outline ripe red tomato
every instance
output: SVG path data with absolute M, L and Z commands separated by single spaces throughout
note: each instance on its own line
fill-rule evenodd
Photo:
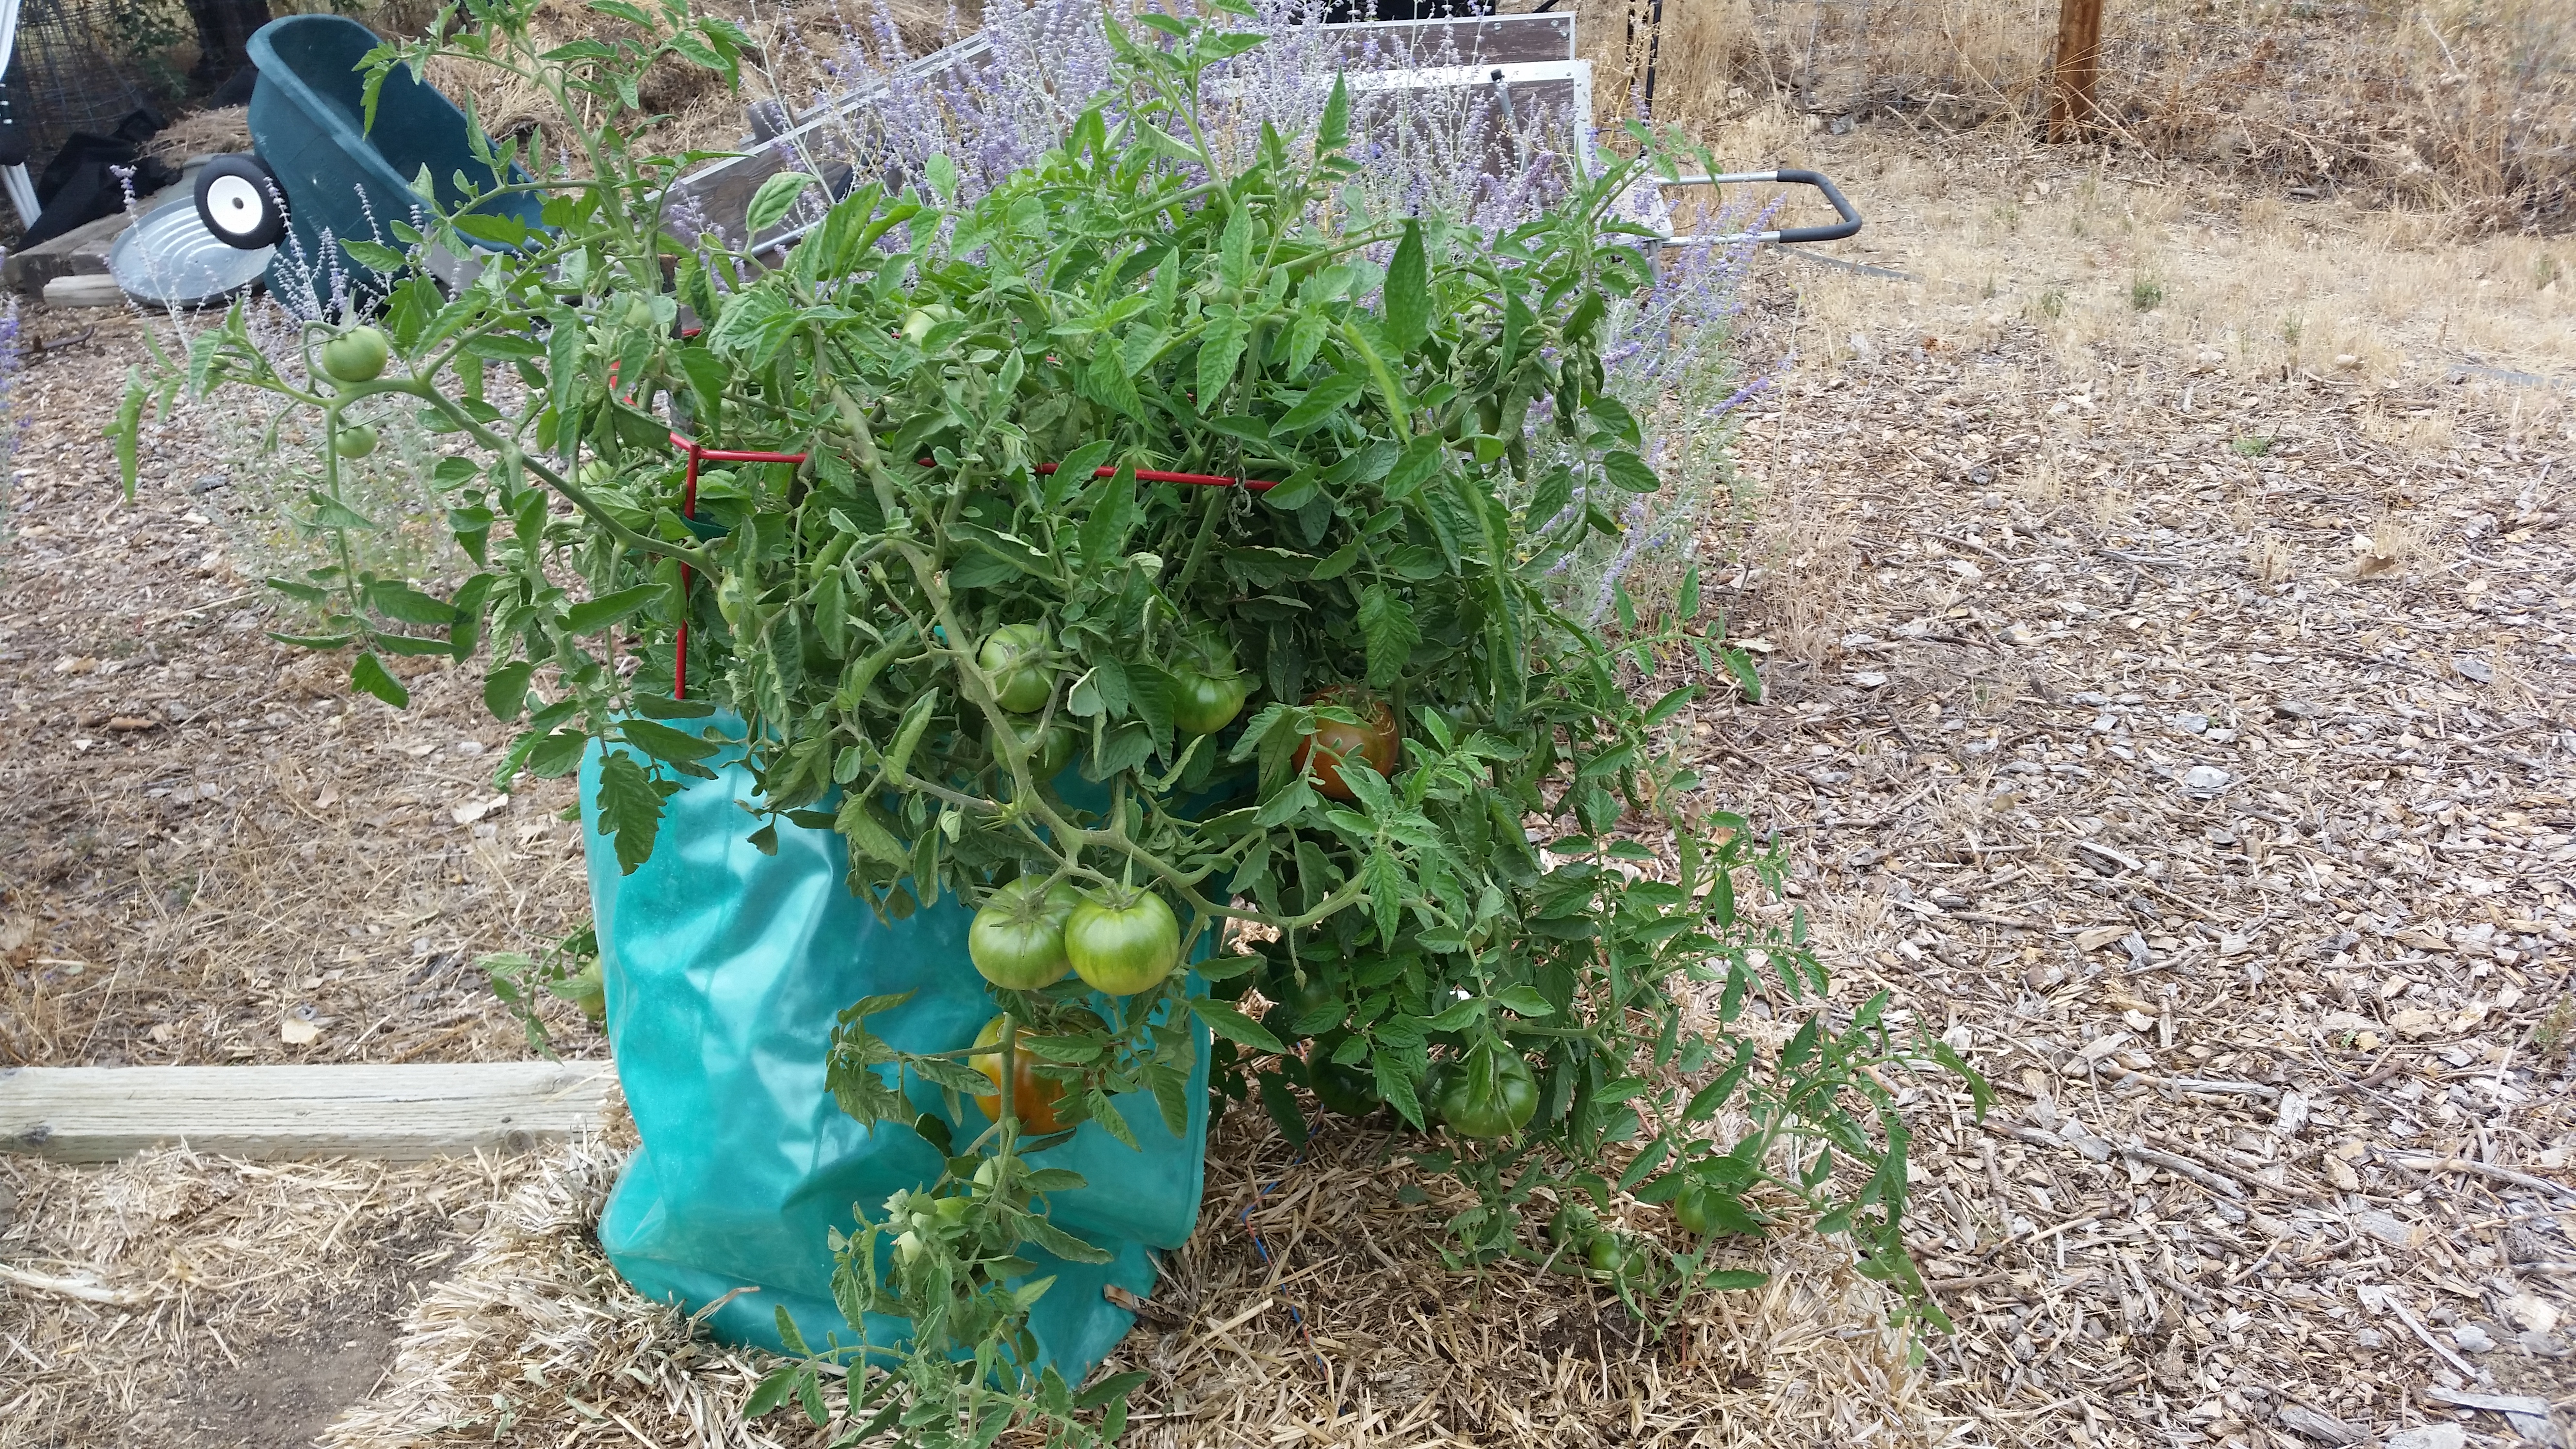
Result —
M 1023 1047 L 1013 1051 L 1012 1107 L 1024 1133 L 1043 1136 L 1063 1128 L 1058 1109 L 1066 1093 L 1066 1084 L 1034 1074 L 1037 1058 Z M 977 1104 L 989 1119 L 1000 1119 L 1001 1053 L 993 1052 L 972 1057 L 973 1066 L 995 1086 L 993 1096 L 977 1095 Z M 1006 1017 L 998 1014 L 985 1025 L 974 1042 L 978 1047 L 998 1045 L 1004 1034 Z
M 1318 719 L 1315 731 L 1300 744 L 1295 762 L 1301 771 L 1309 771 L 1319 792 L 1331 798 L 1349 802 L 1355 798 L 1343 772 L 1354 761 L 1385 777 L 1396 765 L 1398 749 L 1397 723 L 1392 710 L 1384 699 L 1358 689 L 1338 686 L 1311 696 L 1308 705 L 1335 705 L 1357 716 L 1361 723 L 1356 725 Z

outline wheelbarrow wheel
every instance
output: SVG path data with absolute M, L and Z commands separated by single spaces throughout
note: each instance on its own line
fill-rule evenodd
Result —
M 255 250 L 277 244 L 285 234 L 287 223 L 285 193 L 270 168 L 255 155 L 245 153 L 220 156 L 204 165 L 194 184 L 196 210 L 210 234 L 236 249 Z

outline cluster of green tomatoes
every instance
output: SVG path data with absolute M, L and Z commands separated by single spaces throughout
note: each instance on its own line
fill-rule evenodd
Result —
M 1102 994 L 1125 997 L 1153 989 L 1179 964 L 1180 925 L 1170 905 L 1151 890 L 1117 883 L 1086 891 L 1065 880 L 1026 875 L 997 887 L 979 910 L 969 930 L 969 954 L 979 972 L 996 986 L 1019 991 L 1039 990 L 1071 973 Z M 1038 780 L 1052 779 L 1070 764 L 1077 743 L 1074 730 L 1043 715 L 1060 677 L 1046 625 L 1023 622 L 996 627 L 981 641 L 976 658 L 1009 722 L 1000 726 L 1031 751 L 1030 772 Z M 1190 659 L 1173 670 L 1180 687 L 1172 711 L 1175 728 L 1188 736 L 1214 734 L 1234 722 L 1251 690 L 1221 645 L 1203 641 Z
M 1149 889 L 1120 885 L 1081 890 L 1067 880 L 1026 875 L 997 887 L 979 910 L 969 931 L 969 954 L 979 972 L 995 986 L 1018 991 L 1036 990 L 1072 974 L 1102 994 L 1124 997 L 1149 990 L 1163 981 L 1180 962 L 1180 926 L 1169 904 Z M 980 642 L 976 659 L 1008 721 L 999 726 L 1030 752 L 1030 773 L 1039 780 L 1051 779 L 1070 764 L 1077 746 L 1076 731 L 1044 713 L 1061 680 L 1048 630 L 1043 623 L 1025 622 L 997 626 Z M 1322 720 L 1296 757 L 1322 794 L 1346 802 L 1354 797 L 1341 772 L 1356 765 L 1386 776 L 1395 766 L 1398 750 L 1396 721 L 1385 701 L 1348 688 L 1321 691 L 1309 702 L 1337 705 L 1357 716 L 1358 725 Z M 1253 691 L 1224 642 L 1202 630 L 1185 638 L 1170 671 L 1176 686 L 1170 712 L 1175 730 L 1186 736 L 1215 735 L 1236 721 Z
M 359 325 L 330 337 L 323 345 L 317 364 L 322 375 L 335 384 L 354 385 L 372 381 L 381 375 L 391 354 L 386 337 L 373 326 Z M 355 460 L 371 455 L 379 444 L 379 433 L 373 425 L 340 423 L 332 433 L 331 446 L 340 457 Z

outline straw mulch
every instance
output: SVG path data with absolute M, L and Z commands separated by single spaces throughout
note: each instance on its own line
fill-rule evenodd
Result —
M 1848 1256 L 1811 1240 L 1785 1243 L 1747 1258 L 1775 1274 L 1767 1290 L 1701 1300 L 1657 1341 L 1608 1296 L 1573 1278 L 1520 1269 L 1447 1270 L 1437 1254 L 1452 1203 L 1439 1183 L 1420 1180 L 1384 1133 L 1345 1126 L 1297 1161 L 1268 1125 L 1239 1118 L 1213 1144 L 1200 1231 L 1167 1262 L 1157 1306 L 1106 1367 L 1154 1375 L 1135 1396 L 1129 1443 L 1146 1446 L 1249 1442 L 1551 1444 L 1625 1440 L 1718 1446 L 1793 1443 L 1934 1445 L 1949 1437 L 1927 1408 L 1878 1289 L 1848 1272 Z M 763 1364 L 707 1342 L 673 1309 L 644 1301 L 611 1273 L 589 1232 L 627 1148 L 614 1137 L 557 1152 L 518 1179 L 447 1279 L 430 1288 L 405 1323 L 384 1391 L 344 1415 L 323 1438 L 334 1449 L 453 1443 L 799 1445 L 820 1440 L 792 1410 L 746 1425 L 738 1410 Z M 1246 1207 L 1270 1254 L 1265 1264 L 1246 1227 Z
M 395 1325 L 425 1279 L 445 1271 L 503 1193 L 529 1174 L 529 1159 L 458 1161 L 399 1167 L 369 1163 L 257 1165 L 174 1150 L 149 1153 L 105 1169 L 80 1169 L 0 1154 L 0 1449 L 104 1449 L 126 1445 L 303 1446 L 344 1407 L 381 1383 Z

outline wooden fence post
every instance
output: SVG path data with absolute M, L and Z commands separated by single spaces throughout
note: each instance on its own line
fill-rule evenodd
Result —
M 2077 140 L 2092 129 L 2099 115 L 2095 94 L 2100 65 L 2102 0 L 2061 0 L 2047 135 L 2051 141 Z

